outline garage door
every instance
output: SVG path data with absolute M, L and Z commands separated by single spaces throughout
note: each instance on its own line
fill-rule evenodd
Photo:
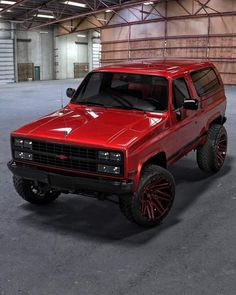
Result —
M 93 69 L 96 68 L 100 67 L 101 66 L 100 62 L 101 58 L 101 45 L 98 43 L 94 43 L 93 46 L 93 54 L 92 52 L 93 60 Z
M 13 44 L 13 40 L 10 40 L 0 39 L 0 83 L 13 82 L 15 81 L 14 72 L 14 61 Z

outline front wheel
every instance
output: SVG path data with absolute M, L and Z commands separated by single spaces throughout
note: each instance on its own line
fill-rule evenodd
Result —
M 42 185 L 40 186 L 36 186 L 33 181 L 29 180 L 16 176 L 13 177 L 14 186 L 19 195 L 25 200 L 33 204 L 40 205 L 44 205 L 48 204 L 52 202 L 59 197 L 60 194 L 61 193 L 53 189 L 51 189 Z
M 129 220 L 138 224 L 139 225 L 147 227 L 153 227 L 159 224 L 166 216 L 169 212 L 172 206 L 174 200 L 175 192 L 175 183 L 172 175 L 165 169 L 158 166 L 152 165 L 148 165 L 144 170 L 141 178 L 139 187 L 137 192 L 132 195 L 125 196 L 121 196 L 119 200 L 120 204 L 120 208 L 123 213 Z

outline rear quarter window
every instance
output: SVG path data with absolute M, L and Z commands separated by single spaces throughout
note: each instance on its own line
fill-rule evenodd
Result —
M 216 91 L 220 86 L 220 82 L 214 70 L 215 69 L 208 67 L 210 68 L 206 68 L 195 71 L 191 73 L 190 73 L 193 83 L 198 95 L 201 96 L 203 96 L 209 93 Z

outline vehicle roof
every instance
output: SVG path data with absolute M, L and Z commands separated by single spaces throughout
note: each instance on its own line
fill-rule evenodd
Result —
M 208 61 L 184 60 L 173 60 L 163 59 L 161 60 L 148 60 L 128 62 L 127 63 L 104 66 L 95 70 L 101 72 L 105 71 L 114 72 L 125 72 L 132 73 L 151 74 L 164 76 L 171 77 L 177 76 L 193 70 L 199 69 L 199 68 L 212 66 L 212 63 Z

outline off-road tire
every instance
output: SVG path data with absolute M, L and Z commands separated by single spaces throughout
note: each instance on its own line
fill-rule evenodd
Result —
M 159 224 L 166 216 L 169 212 L 172 206 L 174 200 L 175 194 L 175 184 L 174 179 L 170 172 L 163 168 L 155 165 L 149 165 L 145 167 L 141 177 L 139 186 L 138 191 L 131 195 L 120 196 L 119 201 L 120 209 L 127 219 L 141 226 L 148 227 L 153 227 Z M 161 199 L 161 206 L 165 208 L 162 213 L 161 213 L 154 207 L 153 216 L 155 212 L 155 218 L 150 218 L 143 213 L 147 211 L 147 209 L 142 211 L 142 206 L 144 198 L 154 198 L 155 194 L 155 203 L 152 204 L 152 208 L 157 205 L 156 202 L 156 198 L 158 199 L 158 203 Z M 147 192 L 149 187 L 154 184 L 159 185 L 159 189 L 150 191 L 150 196 Z M 151 201 L 147 200 L 145 204 L 148 202 L 154 202 L 153 200 Z M 165 198 L 168 193 L 168 200 Z M 166 182 L 166 189 L 164 186 Z
M 224 126 L 219 124 L 215 124 L 211 125 L 208 131 L 207 138 L 204 144 L 197 149 L 197 162 L 200 169 L 206 172 L 211 173 L 215 173 L 219 171 L 223 165 L 225 160 L 227 149 L 227 132 Z
M 17 176 L 13 176 L 13 180 L 14 186 L 17 192 L 22 198 L 30 203 L 38 205 L 46 205 L 51 203 L 60 196 L 60 192 L 53 190 L 48 190 L 45 192 L 37 192 L 37 190 L 34 186 L 34 182 Z

